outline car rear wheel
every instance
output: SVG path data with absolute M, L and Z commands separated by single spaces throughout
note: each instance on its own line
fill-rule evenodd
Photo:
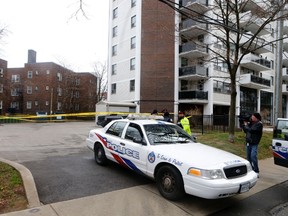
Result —
M 106 165 L 107 163 L 107 158 L 105 154 L 105 152 L 102 146 L 103 145 L 97 144 L 96 143 L 94 150 L 94 152 L 95 162 L 100 165 Z
M 156 175 L 156 183 L 159 191 L 161 195 L 167 199 L 172 200 L 177 200 L 183 197 L 185 193 L 184 191 L 184 187 L 183 180 L 179 171 L 174 167 L 169 165 L 166 165 L 161 167 L 158 171 Z

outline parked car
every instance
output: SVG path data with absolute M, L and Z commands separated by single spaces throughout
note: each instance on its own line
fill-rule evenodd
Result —
M 286 118 L 279 118 L 273 131 L 272 147 L 274 160 L 274 164 L 286 167 L 288 167 L 288 119 Z
M 208 199 L 224 198 L 249 191 L 257 183 L 257 175 L 252 169 L 250 164 L 247 160 L 228 152 L 199 143 L 193 141 L 192 137 L 187 134 L 183 129 L 172 123 L 156 120 L 132 120 L 128 118 L 125 119 L 115 120 L 109 123 L 103 128 L 94 129 L 90 131 L 86 141 L 88 148 L 94 151 L 95 162 L 100 165 L 105 165 L 110 160 L 155 180 L 159 191 L 162 196 L 170 200 L 176 200 L 182 197 L 185 193 Z
M 99 115 L 101 116 L 97 116 L 96 120 L 96 124 L 100 126 L 104 127 L 110 122 L 114 120 L 121 119 L 123 119 L 123 117 L 119 115 L 101 115 L 103 116 Z

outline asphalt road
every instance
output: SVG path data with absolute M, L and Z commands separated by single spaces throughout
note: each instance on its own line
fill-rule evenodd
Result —
M 57 123 L 32 123 L 10 124 L 0 125 L 0 157 L 9 160 L 20 163 L 27 167 L 31 172 L 34 178 L 40 199 L 43 204 L 53 203 L 107 192 L 140 185 L 147 184 L 156 191 L 153 181 L 112 163 L 104 167 L 99 166 L 95 164 L 93 154 L 86 146 L 85 140 L 89 130 L 96 127 L 94 122 L 61 122 Z M 288 182 L 280 184 L 243 199 L 240 195 L 224 199 L 214 200 L 208 200 L 186 195 L 185 199 L 174 203 L 182 209 L 187 209 L 191 212 L 195 211 L 204 213 L 200 215 L 208 215 L 204 212 L 214 212 L 214 216 L 223 215 L 266 215 L 281 216 L 288 215 Z

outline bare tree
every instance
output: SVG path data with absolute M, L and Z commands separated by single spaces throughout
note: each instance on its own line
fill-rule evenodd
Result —
M 96 101 L 98 102 L 103 100 L 106 99 L 107 89 L 108 85 L 107 76 L 107 67 L 106 63 L 96 62 L 93 67 L 94 69 L 94 74 L 97 78 L 97 90 L 96 95 L 97 99 Z
M 227 68 L 228 74 L 227 79 L 230 79 L 230 86 L 231 90 L 229 114 L 229 140 L 234 143 L 236 106 L 236 95 L 237 97 L 236 85 L 239 80 L 239 75 L 240 65 L 245 57 L 252 53 L 256 54 L 256 59 L 261 61 L 259 51 L 264 48 L 275 46 L 277 39 L 270 34 L 265 36 L 265 31 L 271 31 L 273 26 L 278 19 L 287 19 L 287 13 L 283 13 L 279 16 L 280 12 L 285 10 L 287 5 L 287 1 L 261 0 L 256 4 L 251 0 L 219 0 L 209 1 L 212 5 L 205 5 L 206 0 L 202 4 L 208 7 L 206 11 L 202 12 L 193 7 L 189 7 L 188 1 L 184 0 L 185 4 L 179 4 L 172 0 L 158 0 L 178 12 L 182 23 L 191 21 L 205 26 L 203 34 L 212 36 L 208 43 L 202 43 L 195 36 L 187 34 L 180 34 L 180 39 L 181 43 L 193 43 L 197 46 L 204 47 L 209 50 L 209 57 L 204 57 L 203 61 L 214 63 L 221 61 Z M 277 40 L 282 40 L 288 37 L 282 37 Z M 257 28 L 253 27 L 255 23 L 259 26 Z M 180 26 L 180 31 L 185 28 Z

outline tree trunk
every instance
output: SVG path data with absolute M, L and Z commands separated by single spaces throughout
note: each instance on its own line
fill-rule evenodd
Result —
M 237 94 L 236 87 L 236 71 L 234 74 L 232 71 L 233 75 L 231 75 L 231 89 L 230 102 L 231 100 L 229 111 L 229 129 L 228 127 L 229 135 L 229 140 L 230 142 L 234 142 L 235 128 L 236 110 L 236 98 Z

